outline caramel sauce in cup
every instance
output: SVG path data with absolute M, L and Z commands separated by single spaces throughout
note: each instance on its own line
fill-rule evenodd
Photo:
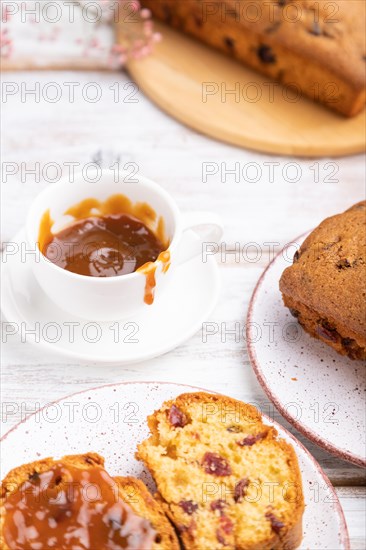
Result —
M 152 548 L 156 533 L 149 521 L 139 516 L 120 498 L 117 484 L 102 467 L 95 466 L 85 469 L 74 467 L 61 461 L 43 473 L 35 473 L 14 492 L 7 497 L 4 504 L 4 513 L 3 533 L 6 544 L 12 550 L 114 550 L 118 549 L 137 550 Z
M 48 260 L 62 268 L 80 275 L 96 277 L 112 277 L 137 272 L 144 273 L 146 282 L 144 300 L 149 306 L 153 303 L 156 284 L 156 270 L 160 264 L 163 274 L 169 269 L 170 263 L 169 241 L 165 234 L 164 220 L 146 203 L 134 203 L 126 196 L 120 194 L 111 196 L 104 201 L 89 197 L 67 209 L 64 214 L 72 217 L 73 221 L 54 234 L 52 230 L 54 224 L 49 210 L 45 212 L 41 220 L 38 239 L 40 250 Z

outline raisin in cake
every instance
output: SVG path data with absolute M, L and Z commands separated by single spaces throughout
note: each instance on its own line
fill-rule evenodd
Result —
M 157 497 L 180 534 L 185 548 L 189 550 L 215 549 L 240 550 L 264 550 L 295 549 L 302 539 L 302 518 L 304 507 L 300 472 L 294 449 L 287 443 L 278 437 L 275 429 L 263 424 L 259 412 L 253 407 L 224 396 L 201 393 L 184 393 L 172 401 L 165 402 L 161 408 L 148 418 L 151 436 L 138 446 L 137 458 L 144 461 L 154 478 L 158 492 Z
M 151 10 L 154 16 L 220 50 L 260 72 L 293 88 L 292 95 L 303 94 L 347 116 L 354 116 L 363 109 L 366 97 L 365 88 L 366 76 L 365 1 L 359 0 L 256 0 L 143 0 L 141 4 Z
M 355 205 L 343 213 L 326 219 L 310 234 L 294 257 L 294 263 L 283 272 L 280 282 L 280 287 L 285 305 L 308 333 L 329 345 L 342 355 L 347 355 L 353 359 L 366 359 L 366 200 Z
M 128 477 L 111 478 L 104 469 L 104 459 L 95 453 L 67 456 L 58 461 L 48 458 L 18 467 L 11 471 L 2 482 L 0 498 L 1 519 L 0 530 L 0 547 L 5 550 L 31 550 L 59 550 L 63 548 L 86 548 L 102 550 L 109 548 L 127 548 L 133 550 L 179 550 L 178 540 L 171 525 L 158 502 L 153 499 L 146 487 L 140 480 Z M 101 537 L 107 524 L 110 530 L 107 536 L 113 536 L 112 543 L 93 538 L 95 534 Z

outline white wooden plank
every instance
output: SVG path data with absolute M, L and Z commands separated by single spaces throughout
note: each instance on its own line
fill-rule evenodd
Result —
M 103 74 L 97 73 L 46 72 L 42 73 L 7 73 L 3 81 L 23 87 L 25 82 L 29 89 L 39 81 L 40 90 L 47 94 L 47 83 L 55 82 L 62 93 L 58 103 L 50 103 L 42 97 L 39 103 L 35 103 L 29 95 L 22 104 L 19 93 L 8 97 L 3 109 L 3 123 L 7 138 L 4 161 L 24 163 L 30 167 L 38 160 L 43 168 L 46 163 L 55 162 L 64 167 L 65 162 L 87 163 L 99 149 L 121 155 L 122 163 L 135 162 L 142 173 L 156 180 L 172 193 L 183 210 L 208 208 L 221 214 L 225 222 L 225 240 L 230 243 L 237 242 L 287 242 L 316 225 L 327 215 L 341 211 L 363 197 L 365 169 L 362 157 L 312 160 L 303 160 L 263 155 L 229 146 L 204 137 L 182 126 L 155 107 L 139 92 L 128 100 L 133 88 L 122 89 L 130 80 L 124 73 Z M 9 204 L 4 221 L 5 233 L 3 237 L 9 239 L 23 218 L 33 195 L 46 184 L 42 181 L 37 184 L 32 176 L 28 176 L 26 183 L 22 183 L 18 172 L 4 184 L 4 199 Z M 225 175 L 225 170 L 233 170 L 237 162 L 241 171 L 247 169 L 249 163 L 255 163 L 262 176 L 257 183 L 246 181 L 241 175 L 239 183 L 235 181 L 235 175 Z M 96 103 L 91 103 L 83 99 L 83 92 L 92 94 L 93 83 L 100 87 L 101 100 Z M 210 169 L 220 171 L 203 182 L 203 163 L 211 163 Z M 283 177 L 294 178 L 290 163 L 295 163 L 302 175 L 298 182 L 286 181 Z M 80 84 L 75 90 L 75 102 L 69 102 L 67 82 Z M 275 180 L 270 182 L 269 162 L 280 164 L 273 167 Z M 314 162 L 319 163 L 319 182 L 314 181 Z M 113 102 L 117 88 L 120 93 L 119 101 Z M 16 212 L 12 211 L 11 204 L 15 204 Z M 327 183 L 327 178 L 336 180 Z M 135 99 L 137 103 L 126 103 Z
M 365 536 L 366 496 L 365 487 L 355 488 L 342 487 L 335 490 L 340 500 L 345 516 L 351 541 L 351 550 L 364 550 L 365 546 Z

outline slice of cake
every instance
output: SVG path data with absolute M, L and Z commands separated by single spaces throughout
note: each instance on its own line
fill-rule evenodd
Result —
M 1 517 L 0 532 L 0 547 L 5 550 L 44 550 L 79 549 L 104 550 L 128 548 L 130 550 L 179 550 L 178 540 L 159 503 L 154 500 L 143 483 L 137 479 L 120 477 L 111 478 L 104 468 L 104 459 L 94 452 L 82 455 L 66 456 L 59 460 L 48 458 L 18 467 L 11 471 L 2 482 L 0 500 Z
M 148 418 L 151 436 L 139 445 L 137 457 L 145 462 L 156 482 L 158 494 L 166 513 L 176 527 L 187 550 L 217 549 L 240 550 L 290 550 L 298 547 L 302 538 L 302 518 L 304 507 L 301 479 L 297 458 L 292 446 L 278 437 L 275 428 L 264 425 L 259 413 L 254 407 L 224 396 L 201 393 L 185 393 L 171 401 L 164 403 L 161 408 Z
M 310 234 L 294 257 L 294 263 L 284 271 L 280 280 L 280 288 L 285 304 L 307 332 L 332 347 L 339 353 L 354 359 L 366 359 L 366 200 L 355 205 L 345 212 L 326 219 Z
M 307 96 L 347 116 L 354 116 L 364 108 L 366 96 L 366 35 L 365 31 L 366 3 L 361 0 L 259 0 L 142 0 L 142 5 L 150 9 L 155 16 L 169 25 L 202 41 L 269 77 L 289 86 L 289 97 Z

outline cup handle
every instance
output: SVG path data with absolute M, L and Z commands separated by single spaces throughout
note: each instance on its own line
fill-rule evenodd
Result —
M 211 247 L 217 245 L 221 240 L 223 233 L 223 225 L 220 217 L 214 213 L 203 211 L 183 213 L 183 234 L 181 243 L 179 249 L 177 263 L 182 264 L 196 256 L 203 253 L 203 248 L 205 243 Z

